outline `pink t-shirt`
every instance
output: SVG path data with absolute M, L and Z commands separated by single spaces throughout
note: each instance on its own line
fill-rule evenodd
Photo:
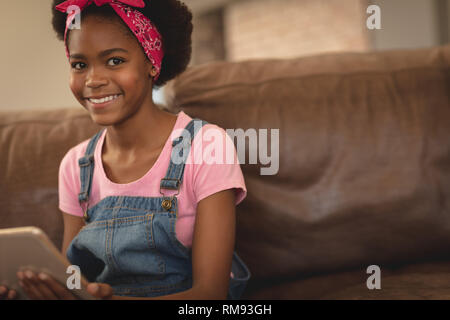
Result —
M 198 202 L 207 197 L 220 191 L 233 188 L 236 196 L 236 206 L 246 197 L 247 192 L 243 176 L 232 139 L 228 136 L 225 130 L 213 124 L 207 124 L 200 129 L 194 138 L 185 166 L 183 179 L 178 196 L 178 217 L 176 225 L 176 234 L 179 241 L 187 247 L 191 247 L 192 243 L 196 211 Z M 172 151 L 172 140 L 180 136 L 181 131 L 193 119 L 181 110 L 177 116 L 176 124 L 162 151 L 154 165 L 144 176 L 137 180 L 126 184 L 118 184 L 109 180 L 105 173 L 101 159 L 101 152 L 105 137 L 106 129 L 97 142 L 94 154 L 95 165 L 89 200 L 89 207 L 92 207 L 102 199 L 109 196 L 127 196 L 160 197 L 160 181 L 166 175 Z M 80 191 L 80 168 L 78 164 L 78 159 L 83 157 L 90 139 L 87 139 L 69 150 L 61 161 L 59 169 L 59 209 L 66 213 L 82 217 L 83 211 L 78 201 L 78 195 Z M 169 196 L 175 194 L 176 190 L 162 189 L 164 195 Z M 230 157 L 235 161 L 227 160 L 225 156 L 226 151 Z M 223 150 L 223 157 L 216 156 Z

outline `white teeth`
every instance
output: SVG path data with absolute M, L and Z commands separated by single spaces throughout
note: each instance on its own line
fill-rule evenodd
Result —
M 100 99 L 87 99 L 91 102 L 95 104 L 99 104 L 111 101 L 117 98 L 119 96 L 117 95 L 113 95 L 115 96 L 111 96 Z

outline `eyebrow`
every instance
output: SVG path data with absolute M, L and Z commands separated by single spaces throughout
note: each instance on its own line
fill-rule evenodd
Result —
M 108 55 L 112 53 L 117 51 L 126 53 L 130 53 L 128 51 L 122 48 L 112 48 L 103 51 L 97 56 L 100 57 L 100 58 Z M 70 57 L 72 59 L 82 59 L 87 58 L 82 54 L 74 53 L 76 54 L 71 54 Z

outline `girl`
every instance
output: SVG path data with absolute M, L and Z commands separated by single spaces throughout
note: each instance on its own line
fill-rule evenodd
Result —
M 86 289 L 97 298 L 106 299 L 212 299 L 239 298 L 250 275 L 245 265 L 234 252 L 235 228 L 235 206 L 246 197 L 246 188 L 233 143 L 222 128 L 191 117 L 182 111 L 175 115 L 159 109 L 152 101 L 152 89 L 161 86 L 185 70 L 190 59 L 191 49 L 192 15 L 185 5 L 176 0 L 71 0 L 53 2 L 53 26 L 60 40 L 64 40 L 70 65 L 70 87 L 75 97 L 90 114 L 93 121 L 105 128 L 92 137 L 69 150 L 61 162 L 59 170 L 59 205 L 64 221 L 64 236 L 62 251 L 73 265 L 79 266 L 83 275 L 91 282 Z M 17 273 L 21 285 L 30 299 L 75 299 L 70 291 L 47 275 L 26 271 Z M 220 150 L 231 143 L 234 163 L 212 163 L 205 161 L 205 150 Z M 0 287 L 3 297 L 13 297 L 14 293 Z M 209 144 L 204 140 L 208 133 L 212 133 L 214 138 Z M 80 28 L 73 28 L 80 17 Z

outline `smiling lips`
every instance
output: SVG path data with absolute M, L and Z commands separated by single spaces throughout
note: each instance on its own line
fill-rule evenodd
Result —
M 102 104 L 115 100 L 119 95 L 115 94 L 117 95 L 113 95 L 105 97 L 99 99 L 93 98 L 87 98 L 88 101 L 94 104 Z

